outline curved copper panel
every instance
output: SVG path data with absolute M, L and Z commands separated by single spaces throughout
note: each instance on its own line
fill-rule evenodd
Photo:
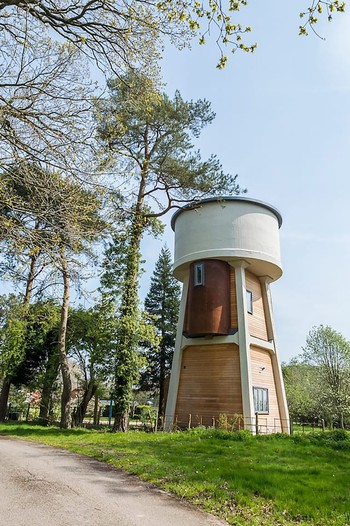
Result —
M 197 337 L 209 335 L 225 335 L 229 334 L 230 328 L 230 266 L 226 262 L 212 259 L 210 260 L 204 260 L 192 263 L 190 267 L 190 278 L 186 309 L 184 328 L 184 334 L 189 337 Z

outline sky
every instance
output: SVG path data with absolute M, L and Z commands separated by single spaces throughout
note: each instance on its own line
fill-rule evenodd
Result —
M 240 21 L 253 27 L 246 43 L 258 41 L 258 47 L 253 55 L 242 53 L 230 55 L 226 70 L 216 70 L 219 53 L 213 41 L 204 46 L 192 45 L 192 49 L 179 51 L 170 46 L 166 47 L 162 68 L 166 92 L 172 96 L 177 88 L 185 99 L 205 98 L 211 102 L 217 118 L 201 135 L 198 145 L 204 158 L 213 153 L 217 154 L 226 172 L 238 174 L 240 186 L 248 188 L 247 196 L 270 203 L 281 212 L 283 219 L 281 230 L 281 255 L 284 273 L 280 280 L 271 285 L 278 348 L 281 360 L 287 362 L 301 352 L 308 333 L 314 326 L 329 325 L 350 341 L 350 315 L 348 297 L 347 273 L 350 267 L 349 196 L 350 138 L 350 13 L 335 15 L 332 23 L 322 22 L 317 29 L 325 40 L 311 34 L 307 37 L 298 37 L 299 13 L 308 6 L 307 0 L 267 0 L 263 2 L 252 1 L 240 14 Z M 165 236 L 156 242 L 148 238 L 143 242 L 143 253 L 147 262 L 140 295 L 149 289 L 149 280 L 161 247 L 165 243 L 173 250 L 174 236 L 169 226 L 171 214 L 166 218 L 167 226 Z

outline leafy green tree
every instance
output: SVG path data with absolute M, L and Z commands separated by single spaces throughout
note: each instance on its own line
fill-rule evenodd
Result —
M 51 229 L 54 241 L 52 248 L 56 252 L 50 255 L 50 260 L 62 277 L 63 291 L 61 309 L 61 317 L 58 338 L 58 352 L 63 385 L 61 404 L 61 427 L 68 428 L 72 426 L 71 413 L 71 397 L 72 385 L 66 345 L 71 284 L 76 268 L 81 268 L 83 261 L 76 258 L 79 257 L 92 255 L 91 250 L 92 246 L 106 226 L 100 216 L 100 202 L 97 195 L 91 191 L 83 188 L 73 181 L 60 179 L 59 183 L 62 191 L 61 198 L 54 204 L 51 216 Z
M 181 287 L 172 274 L 172 260 L 170 250 L 164 246 L 161 251 L 152 276 L 150 288 L 145 300 L 145 310 L 150 316 L 159 337 L 159 345 L 146 347 L 146 356 L 147 364 L 146 368 L 141 375 L 141 389 L 159 393 L 158 420 L 160 426 L 165 414 L 165 382 L 166 378 L 170 373 L 175 343 L 178 316 L 179 312 Z
M 51 301 L 37 302 L 24 309 L 21 296 L 10 295 L 9 297 L 2 296 L 1 303 L 0 356 L 1 370 L 3 378 L 3 384 L 0 402 L 0 421 L 5 419 L 8 400 L 8 394 L 11 384 L 17 385 L 37 386 L 37 376 L 43 368 L 47 357 L 46 339 L 49 332 L 55 327 L 57 332 L 59 308 Z
M 113 431 L 126 431 L 128 427 L 128 419 L 133 397 L 133 389 L 139 378 L 139 374 L 143 361 L 140 351 L 140 342 L 148 341 L 156 345 L 156 338 L 154 328 L 147 316 L 141 310 L 138 297 L 138 291 L 133 278 L 132 282 L 128 273 L 130 262 L 130 231 L 127 226 L 124 232 L 120 232 L 111 242 L 106 252 L 104 263 L 104 270 L 101 280 L 102 299 L 99 313 L 104 329 L 105 337 L 108 341 L 109 355 L 109 363 L 108 370 L 112 372 L 112 393 L 116 409 Z M 137 259 L 136 271 L 140 273 L 140 251 L 138 250 L 135 255 Z
M 70 427 L 71 423 L 70 407 L 71 391 L 71 381 L 66 349 L 66 335 L 71 283 L 73 278 L 77 275 L 76 269 L 83 266 L 82 256 L 91 257 L 93 244 L 107 224 L 101 219 L 101 196 L 85 186 L 82 181 L 77 183 L 75 178 L 65 177 L 57 171 L 45 170 L 38 166 L 26 162 L 17 164 L 12 170 L 7 172 L 1 179 L 16 206 L 2 206 L 2 219 L 8 230 L 4 241 L 16 257 L 22 251 L 41 258 L 50 269 L 52 274 L 60 277 L 63 287 L 61 314 L 58 338 L 58 354 L 63 383 L 61 415 L 61 427 Z M 33 175 L 36 175 L 36 185 L 31 184 Z M 30 300 L 26 295 L 24 303 L 28 304 Z M 31 273 L 30 280 L 35 279 Z
M 158 219 L 174 208 L 190 202 L 195 206 L 198 200 L 208 195 L 229 194 L 241 192 L 235 177 L 224 173 L 217 158 L 213 155 L 206 161 L 202 161 L 199 152 L 195 151 L 193 141 L 214 118 L 208 102 L 204 100 L 185 102 L 177 91 L 172 101 L 166 94 L 158 92 L 151 81 L 143 75 L 131 72 L 125 77 L 109 81 L 110 96 L 107 100 L 96 102 L 96 117 L 98 121 L 98 132 L 104 149 L 101 161 L 104 169 L 117 170 L 118 175 L 117 184 L 124 187 L 123 196 L 118 203 L 120 216 L 124 222 L 123 243 L 123 268 L 120 301 L 120 321 L 119 346 L 125 360 L 119 360 L 116 372 L 119 397 L 124 398 L 122 373 L 125 363 L 129 361 L 128 350 L 136 346 L 134 321 L 138 318 L 138 285 L 140 270 L 140 242 L 146 230 L 156 233 L 160 231 Z M 120 258 L 120 242 L 117 238 L 114 245 Z M 129 364 L 132 369 L 135 360 Z M 128 365 L 129 376 L 131 370 Z
M 21 297 L 11 294 L 10 296 L 0 296 L 0 367 L 2 375 L 2 384 L 0 400 L 0 421 L 4 421 L 6 416 L 7 406 L 11 383 L 11 379 L 17 368 L 24 358 L 25 354 L 25 347 L 24 349 L 26 327 L 23 316 L 23 303 Z
M 70 310 L 68 321 L 67 346 L 70 358 L 76 362 L 81 372 L 80 387 L 82 393 L 80 397 L 80 401 L 74 412 L 73 422 L 74 426 L 80 426 L 83 422 L 89 402 L 103 387 L 103 383 L 110 375 L 108 364 L 111 333 L 111 327 L 106 326 L 101 305 L 97 304 L 89 309 L 78 308 Z
M 294 419 L 300 422 L 311 422 L 318 418 L 323 418 L 324 414 L 320 413 L 320 409 L 318 402 L 317 390 L 319 389 L 318 383 L 317 370 L 314 366 L 304 363 L 300 363 L 297 359 L 293 359 L 287 364 L 283 364 L 283 370 L 284 382 L 290 416 Z
M 25 321 L 24 359 L 18 365 L 12 376 L 12 383 L 17 386 L 25 385 L 33 390 L 40 387 L 40 379 L 38 379 L 38 374 L 43 372 L 50 353 L 48 346 L 48 341 L 50 341 L 52 332 L 56 333 L 56 340 L 57 336 L 60 308 L 53 300 L 45 300 L 32 303 L 29 307 Z
M 49 421 L 50 415 L 52 408 L 52 399 L 59 370 L 59 358 L 57 350 L 58 334 L 58 325 L 47 333 L 43 345 L 45 347 L 46 359 L 44 370 L 41 376 L 41 396 L 39 413 L 39 417 L 46 425 Z
M 300 357 L 304 363 L 315 368 L 317 387 L 315 394 L 319 411 L 325 419 L 331 422 L 337 420 L 343 428 L 344 422 L 344 417 L 350 415 L 350 345 L 341 334 L 332 329 L 331 327 L 321 325 L 318 327 L 314 327 L 309 333 L 306 340 L 306 344 Z

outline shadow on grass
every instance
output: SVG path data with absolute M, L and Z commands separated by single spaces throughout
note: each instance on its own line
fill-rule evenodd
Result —
M 88 434 L 90 431 L 83 428 L 76 428 L 67 430 L 54 426 L 49 426 L 47 427 L 32 423 L 20 422 L 13 423 L 7 422 L 9 423 L 0 423 L 0 435 L 28 437 L 58 436 L 62 436 L 75 435 L 73 436 Z

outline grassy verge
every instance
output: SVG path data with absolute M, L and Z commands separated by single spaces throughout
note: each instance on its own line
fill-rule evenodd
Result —
M 190 432 L 167 434 L 148 434 L 140 432 L 131 432 L 127 434 L 116 434 L 78 429 L 66 431 L 55 428 L 46 428 L 21 424 L 0 424 L 0 434 L 20 437 L 63 448 L 87 455 L 121 468 L 185 499 L 225 519 L 230 524 L 238 526 L 282 525 L 343 526 L 350 525 L 350 433 L 339 431 L 295 436 L 277 435 L 253 437 L 243 432 L 234 434 L 213 430 L 194 430 Z

